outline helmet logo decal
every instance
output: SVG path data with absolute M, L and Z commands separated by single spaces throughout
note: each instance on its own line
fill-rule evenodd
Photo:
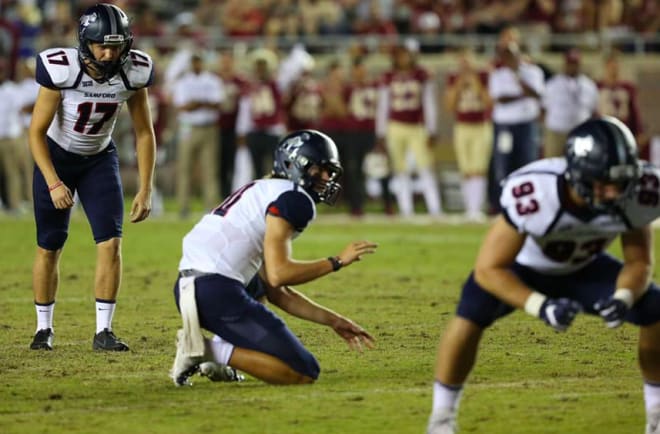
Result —
M 291 159 L 291 160 L 295 160 L 297 156 L 299 148 L 304 144 L 303 140 L 299 135 L 290 139 L 284 144 L 283 149 L 287 152 Z
M 575 155 L 579 157 L 583 157 L 587 155 L 591 152 L 594 147 L 594 142 L 591 136 L 585 137 L 576 137 L 574 140 L 574 149 Z
M 90 25 L 92 23 L 96 22 L 98 18 L 98 15 L 95 11 L 91 14 L 81 16 L 80 20 L 80 24 L 82 27 L 86 27 Z

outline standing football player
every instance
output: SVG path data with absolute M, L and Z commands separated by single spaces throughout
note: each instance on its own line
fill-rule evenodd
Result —
M 410 39 L 394 47 L 392 55 L 392 68 L 381 76 L 375 120 L 376 140 L 376 150 L 386 149 L 389 155 L 397 187 L 395 193 L 400 215 L 404 217 L 414 216 L 413 183 L 408 162 L 408 153 L 414 156 L 416 170 L 423 193 L 429 215 L 439 218 L 443 214 L 438 186 L 434 168 L 434 149 L 437 139 L 437 109 L 435 81 L 428 71 L 419 64 L 416 57 L 419 46 L 415 39 Z
M 341 188 L 337 181 L 342 172 L 336 145 L 329 136 L 314 130 L 301 130 L 284 137 L 276 147 L 272 177 L 250 182 L 236 191 L 210 213 L 204 216 L 183 239 L 183 255 L 179 265 L 179 277 L 174 287 L 175 299 L 183 320 L 183 328 L 178 333 L 177 350 L 171 374 L 176 385 L 189 384 L 189 377 L 199 370 L 203 374 L 209 373 L 209 364 L 216 367 L 211 372 L 230 372 L 215 378 L 226 381 L 239 380 L 232 368 L 243 371 L 268 383 L 281 384 L 310 383 L 317 379 L 320 369 L 317 361 L 279 317 L 249 294 L 246 288 L 254 278 L 263 285 L 267 300 L 292 315 L 330 327 L 354 349 L 373 346 L 373 339 L 367 331 L 349 319 L 314 302 L 290 286 L 308 282 L 346 267 L 375 251 L 377 245 L 368 241 L 350 242 L 339 255 L 308 261 L 299 261 L 291 257 L 292 239 L 300 235 L 316 216 L 316 204 L 321 202 L 334 205 Z M 203 338 L 201 328 L 214 333 L 213 339 Z
M 40 86 L 29 131 L 29 145 L 36 164 L 33 181 L 34 209 L 38 245 L 33 270 L 33 286 L 37 316 L 37 330 L 30 349 L 51 350 L 53 341 L 53 313 L 59 280 L 59 260 L 67 237 L 73 194 L 77 192 L 90 224 L 97 247 L 95 287 L 97 325 L 92 348 L 99 350 L 126 351 L 129 347 L 113 334 L 112 321 L 121 278 L 121 241 L 123 221 L 123 194 L 118 167 L 118 154 L 111 135 L 122 104 L 126 102 L 134 125 L 140 185 L 130 210 L 130 222 L 138 222 L 147 218 L 150 212 L 155 150 L 155 139 L 146 88 L 153 82 L 153 62 L 147 54 L 131 49 L 133 39 L 126 14 L 115 5 L 98 4 L 86 10 L 79 21 L 79 48 L 52 48 L 41 52 L 37 58 L 36 79 Z
M 660 434 L 660 287 L 651 282 L 653 259 L 651 222 L 660 216 L 660 170 L 637 159 L 635 139 L 629 129 L 615 118 L 603 117 L 585 121 L 569 133 L 564 157 L 545 159 L 527 165 L 511 174 L 504 182 L 500 202 L 502 211 L 483 241 L 473 272 L 464 284 L 456 315 L 449 323 L 439 346 L 433 394 L 433 408 L 428 427 L 428 434 L 452 434 L 456 432 L 456 415 L 463 386 L 475 362 L 479 343 L 484 330 L 496 320 L 518 308 L 542 320 L 557 331 L 566 331 L 579 312 L 600 316 L 608 328 L 615 328 L 627 321 L 640 327 L 638 348 L 639 362 L 643 378 L 647 417 L 647 434 Z M 604 251 L 618 235 L 622 242 L 623 262 Z

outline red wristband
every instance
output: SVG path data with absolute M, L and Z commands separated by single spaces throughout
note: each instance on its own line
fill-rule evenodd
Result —
M 60 180 L 55 183 L 49 186 L 48 187 L 49 192 L 54 190 L 58 188 L 63 185 L 63 182 Z

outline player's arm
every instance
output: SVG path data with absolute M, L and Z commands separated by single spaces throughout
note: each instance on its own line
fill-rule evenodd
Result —
M 620 234 L 623 258 L 623 265 L 616 280 L 615 291 L 610 296 L 602 298 L 595 303 L 593 308 L 603 319 L 607 327 L 614 328 L 622 325 L 630 308 L 641 297 L 648 287 L 652 274 L 653 265 L 652 240 L 652 232 L 649 225 L 639 228 Z
M 57 89 L 52 89 L 41 86 L 36 100 L 30 126 L 28 132 L 28 137 L 29 145 L 33 159 L 41 172 L 49 189 L 54 206 L 58 209 L 68 208 L 73 206 L 73 198 L 71 193 L 67 186 L 60 180 L 52 162 L 46 139 L 46 134 L 49 127 L 61 102 L 61 92 Z
M 516 308 L 523 309 L 532 316 L 539 318 L 558 331 L 565 331 L 570 325 L 582 308 L 576 301 L 566 298 L 552 299 L 539 292 L 535 291 L 522 282 L 509 268 L 513 263 L 525 240 L 526 235 L 518 232 L 506 221 L 504 217 L 500 216 L 489 231 L 481 247 L 475 267 L 475 278 L 479 285 L 506 303 Z
M 475 279 L 479 285 L 506 303 L 517 308 L 524 308 L 527 298 L 532 294 L 532 290 L 519 279 L 510 269 L 517 255 L 524 243 L 526 235 L 517 231 L 503 216 L 499 216 L 486 235 L 478 254 L 475 266 L 474 275 Z
M 621 239 L 623 259 L 623 266 L 617 278 L 616 285 L 617 288 L 627 288 L 632 292 L 633 300 L 634 301 L 640 298 L 646 290 L 651 280 L 654 260 L 652 247 L 653 243 L 653 237 L 650 225 L 644 227 L 626 232 L 621 235 Z
M 374 340 L 372 336 L 360 326 L 349 319 L 315 302 L 290 286 L 283 285 L 278 287 L 271 287 L 269 284 L 265 283 L 267 297 L 269 301 L 286 312 L 296 317 L 330 327 L 345 340 L 351 348 L 360 351 L 363 344 L 370 348 L 373 347 Z M 261 275 L 263 280 L 264 273 L 262 268 Z
M 141 88 L 126 102 L 132 119 L 136 140 L 136 148 L 139 178 L 139 189 L 132 204 L 130 216 L 132 222 L 138 222 L 147 218 L 151 209 L 151 195 L 153 184 L 154 169 L 155 165 L 156 143 L 148 97 L 148 92 L 146 88 Z
M 295 228 L 284 218 L 268 214 L 266 218 L 266 228 L 264 242 L 264 252 L 265 282 L 273 287 L 306 283 L 336 270 L 336 265 L 326 258 L 312 261 L 302 261 L 296 260 L 291 257 L 292 250 L 291 241 Z M 351 242 L 336 258 L 341 266 L 347 266 L 360 259 L 363 254 L 375 252 L 376 244 L 366 241 Z

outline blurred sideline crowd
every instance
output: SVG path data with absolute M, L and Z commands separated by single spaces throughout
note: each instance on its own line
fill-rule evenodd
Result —
M 596 113 L 614 116 L 625 122 L 637 138 L 642 158 L 653 158 L 654 133 L 641 117 L 638 83 L 624 64 L 632 47 L 627 43 L 598 46 L 579 38 L 559 47 L 539 36 L 553 34 L 635 35 L 649 53 L 659 48 L 660 8 L 657 1 L 566 0 L 562 1 L 496 0 L 349 0 L 335 1 L 313 0 L 212 0 L 204 1 L 113 1 L 131 16 L 136 49 L 147 51 L 154 59 L 158 78 L 149 91 L 159 149 L 154 212 L 162 211 L 162 196 L 174 196 L 181 218 L 191 213 L 191 198 L 199 194 L 205 208 L 210 209 L 244 182 L 269 174 L 274 147 L 285 132 L 310 127 L 332 136 L 338 146 L 344 168 L 344 203 L 352 216 L 364 215 L 369 199 L 375 199 L 377 212 L 410 217 L 420 209 L 436 219 L 449 211 L 461 211 L 468 221 L 481 221 L 498 210 L 499 182 L 512 171 L 537 158 L 561 155 L 568 130 Z M 45 47 L 75 46 L 77 23 L 72 18 L 95 1 L 0 1 L 0 178 L 2 208 L 15 216 L 30 210 L 32 163 L 27 144 L 27 128 L 38 87 L 34 81 L 34 56 Z M 125 110 L 113 134 L 123 162 L 122 174 L 129 182 L 135 175 L 132 129 Z M 493 34 L 493 53 L 465 45 L 449 50 L 433 36 Z M 306 36 L 377 35 L 376 42 L 355 37 L 329 51 L 327 45 L 303 44 Z M 449 168 L 457 174 L 458 204 L 449 193 L 443 172 Z M 584 70 L 584 59 L 588 57 L 591 71 Z M 281 45 L 282 38 L 291 38 L 292 44 Z M 547 63 L 548 52 L 558 61 Z

